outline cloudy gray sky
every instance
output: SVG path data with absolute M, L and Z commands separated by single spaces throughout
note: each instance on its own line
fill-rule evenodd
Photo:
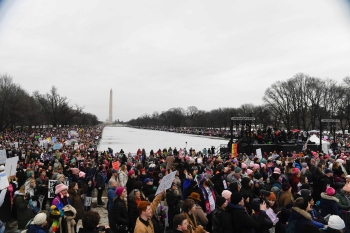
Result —
M 330 78 L 340 81 L 350 74 L 350 7 L 346 0 L 301 0 L 287 1 L 283 0 L 221 1 L 185 1 L 181 0 L 171 1 L 158 0 L 138 1 L 94 1 L 86 0 L 78 1 L 12 0 L 3 2 L 0 6 L 0 74 L 10 74 L 15 82 L 19 84 L 30 93 L 37 90 L 41 93 L 47 93 L 54 84 L 58 88 L 59 94 L 68 97 L 71 103 L 84 107 L 84 111 L 96 114 L 100 120 L 106 120 L 108 116 L 109 89 L 114 91 L 114 118 L 126 121 L 146 113 L 160 112 L 173 107 L 183 107 L 194 106 L 202 110 L 209 110 L 221 107 L 238 107 L 244 103 L 262 104 L 262 98 L 267 87 L 276 81 L 287 79 L 300 72 L 322 78 Z

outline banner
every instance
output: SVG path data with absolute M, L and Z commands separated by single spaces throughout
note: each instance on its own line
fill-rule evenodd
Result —
M 233 158 L 237 157 L 238 153 L 238 144 L 237 143 L 233 143 L 232 146 L 232 150 L 231 155 L 232 153 L 232 158 Z
M 2 150 L 0 150 L 0 164 L 5 164 L 7 159 L 7 157 L 6 150 L 4 149 Z
M 175 178 L 176 172 L 177 171 L 175 171 L 171 173 L 162 178 L 161 183 L 160 183 L 155 195 L 157 195 L 163 191 L 168 189 L 172 186 L 171 185 Z

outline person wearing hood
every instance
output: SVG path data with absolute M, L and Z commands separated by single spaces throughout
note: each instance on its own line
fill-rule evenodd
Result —
M 321 193 L 321 198 L 320 202 L 321 214 L 324 218 L 326 216 L 329 214 L 333 215 L 337 215 L 341 216 L 343 212 L 342 210 L 338 208 L 338 205 L 339 199 L 335 197 L 335 192 L 334 188 L 330 187 L 327 187 L 325 191 Z
M 241 193 L 233 193 L 231 196 L 232 209 L 231 214 L 231 219 L 233 226 L 233 232 L 245 233 L 249 233 L 252 232 L 252 229 L 259 230 L 262 226 L 266 217 L 267 217 L 265 210 L 266 210 L 266 204 L 264 203 L 260 204 L 260 206 L 259 213 L 256 219 L 251 218 L 244 208 L 244 201 L 243 197 Z
M 322 229 L 321 232 L 322 233 L 341 233 L 345 232 L 345 226 L 346 228 L 344 221 L 339 216 L 335 215 L 331 215 L 329 218 L 328 222 L 328 226 L 326 230 Z
M 310 211 L 310 205 L 308 199 L 304 198 L 305 197 L 300 197 L 295 200 L 294 206 L 292 209 L 291 217 L 290 220 L 294 222 L 294 227 L 295 231 L 293 232 L 303 232 L 303 229 L 304 225 L 312 225 L 309 227 L 314 227 L 313 224 L 311 214 L 307 212 Z
M 46 231 L 45 227 L 47 224 L 47 215 L 44 213 L 38 213 L 34 218 L 31 225 L 29 227 L 27 231 L 27 233 L 46 233 Z
M 25 185 L 21 186 L 19 190 L 15 192 L 14 202 L 16 206 L 17 210 L 17 215 L 18 229 L 25 229 L 25 227 L 29 220 L 31 220 L 35 215 L 31 208 L 29 204 L 29 195 L 25 195 Z M 11 215 L 9 214 L 8 214 L 9 216 Z

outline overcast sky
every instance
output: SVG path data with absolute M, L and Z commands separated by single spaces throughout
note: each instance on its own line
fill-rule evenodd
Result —
M 59 94 L 68 98 L 72 104 L 83 106 L 85 112 L 96 114 L 101 121 L 108 119 L 109 91 L 113 89 L 114 109 L 113 118 L 125 121 L 138 117 L 145 113 L 151 114 L 155 111 L 165 111 L 173 107 L 183 107 L 194 106 L 202 110 L 210 110 L 221 107 L 238 107 L 244 103 L 263 104 L 262 98 L 266 89 L 278 80 L 285 80 L 300 72 L 322 78 L 331 78 L 341 82 L 343 78 L 350 75 L 350 11 L 349 2 L 344 0 L 295 0 L 291 1 L 279 0 L 203 1 L 164 0 L 130 1 L 62 0 L 58 1 L 36 0 L 12 0 L 3 2 L 0 6 L 0 74 L 12 75 L 14 82 L 19 84 L 30 93 L 37 90 L 41 93 L 47 93 L 53 85 L 57 87 Z

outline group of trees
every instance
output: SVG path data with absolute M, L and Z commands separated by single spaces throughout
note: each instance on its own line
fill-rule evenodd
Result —
M 0 132 L 8 128 L 13 128 L 18 126 L 25 127 L 48 125 L 51 125 L 55 127 L 61 125 L 96 125 L 100 123 L 95 115 L 83 112 L 83 108 L 76 106 L 71 106 L 67 98 L 59 95 L 55 86 L 53 86 L 49 92 L 45 94 L 41 94 L 37 91 L 31 95 L 25 90 L 20 87 L 20 85 L 13 83 L 12 77 L 5 75 L 0 75 Z
M 331 79 L 322 79 L 315 77 L 311 77 L 302 73 L 300 73 L 285 81 L 279 81 L 271 85 L 265 92 L 263 98 L 264 104 L 256 106 L 251 104 L 244 104 L 238 108 L 220 108 L 209 111 L 198 110 L 195 106 L 190 106 L 185 110 L 182 108 L 172 108 L 161 113 L 155 112 L 151 115 L 145 114 L 135 119 L 130 120 L 129 124 L 133 126 L 157 126 L 190 127 L 227 128 L 230 126 L 230 121 L 231 115 L 236 117 L 243 116 L 245 117 L 251 114 L 255 117 L 255 121 L 251 124 L 264 128 L 268 126 L 290 130 L 296 128 L 304 130 L 319 129 L 321 119 L 329 118 L 340 119 L 341 121 L 337 126 L 338 129 L 344 130 L 349 128 L 350 120 L 350 77 L 344 78 L 343 82 L 339 84 L 335 81 Z

